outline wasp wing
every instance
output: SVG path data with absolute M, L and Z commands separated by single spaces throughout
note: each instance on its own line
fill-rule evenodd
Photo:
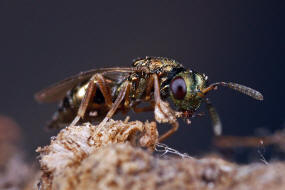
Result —
M 105 78 L 110 80 L 113 82 L 119 82 L 125 79 L 133 72 L 133 68 L 121 68 L 117 67 L 119 68 L 106 68 L 90 70 L 85 72 L 82 72 L 76 75 L 67 78 L 44 89 L 35 94 L 35 98 L 38 102 L 43 103 L 49 103 L 58 101 L 62 99 L 63 99 L 67 92 L 69 90 L 73 88 L 81 83 L 90 79 L 94 74 L 98 73 L 102 74 Z

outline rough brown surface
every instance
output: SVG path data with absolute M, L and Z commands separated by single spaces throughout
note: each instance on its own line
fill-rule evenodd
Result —
M 116 121 L 110 120 L 103 129 L 98 129 L 94 126 L 88 124 L 66 128 L 61 131 L 56 138 L 52 139 L 51 144 L 43 148 L 37 149 L 41 153 L 40 162 L 42 171 L 41 182 L 41 189 L 45 190 L 98 189 L 110 189 L 114 190 L 129 189 L 159 189 L 189 189 L 194 190 L 198 189 L 241 190 L 253 189 L 260 190 L 285 190 L 285 163 L 272 163 L 268 165 L 260 164 L 253 164 L 245 166 L 239 166 L 217 158 L 194 159 L 189 157 L 164 159 L 153 155 L 152 151 L 158 136 L 155 123 L 128 122 Z M 141 146 L 148 147 L 148 150 L 140 148 Z
M 21 139 L 21 134 L 20 129 L 17 123 L 10 118 L 5 116 L 0 115 L 0 149 L 2 153 L 0 155 L 0 168 L 5 166 L 6 164 L 15 153 L 17 153 L 18 149 L 18 144 Z
M 205 188 L 212 183 L 216 183 L 220 185 L 227 183 L 230 177 L 231 165 L 221 160 L 209 160 L 201 161 L 190 159 L 178 159 L 164 160 L 153 157 L 150 153 L 139 148 L 135 148 L 127 144 L 118 144 L 105 147 L 96 151 L 86 159 L 82 163 L 79 167 L 70 168 L 64 171 L 61 175 L 54 179 L 53 189 L 58 189 L 136 189 L 192 189 Z
M 151 149 L 154 149 L 155 144 L 157 143 L 158 135 L 155 122 L 150 123 L 148 122 L 144 123 L 137 121 L 130 122 L 126 121 L 117 121 L 111 120 L 101 129 L 97 129 L 99 127 L 88 124 L 88 123 L 81 126 L 76 126 L 68 127 L 60 131 L 56 138 L 52 138 L 51 144 L 43 148 L 38 148 L 37 151 L 41 153 L 41 157 L 40 162 L 43 173 L 42 179 L 43 185 L 43 189 L 58 189 L 53 186 L 53 179 L 57 179 L 66 169 L 76 167 L 81 164 L 82 161 L 91 155 L 99 148 L 101 148 L 109 144 L 122 143 L 128 142 L 135 146 L 137 145 Z
M 20 128 L 15 121 L 8 117 L 0 115 L 0 120 L 0 190 L 18 190 L 23 189 L 33 176 L 35 172 L 35 167 L 33 166 L 24 159 L 24 154 L 19 145 L 22 139 L 21 136 L 21 132 Z

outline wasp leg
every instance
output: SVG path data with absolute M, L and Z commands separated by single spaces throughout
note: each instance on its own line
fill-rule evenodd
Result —
M 96 80 L 100 90 L 101 91 L 105 101 L 105 105 L 109 106 L 107 107 L 112 107 L 112 98 L 111 93 L 109 87 L 109 86 L 106 81 L 103 75 L 101 74 L 97 74 L 96 75 L 95 74 Z
M 145 102 L 149 102 L 151 98 L 151 92 L 153 88 L 154 84 L 154 77 L 151 76 L 148 80 L 147 83 L 146 91 L 145 94 L 145 98 L 141 101 Z M 139 103 L 142 103 L 140 102 L 136 102 L 134 106 L 133 107 L 134 112 L 139 113 L 144 112 L 153 111 L 155 106 L 154 102 L 152 100 L 151 105 L 145 107 L 139 108 L 137 107 Z
M 166 122 L 171 124 L 172 126 L 172 128 L 168 131 L 159 137 L 159 142 L 163 141 L 171 135 L 178 129 L 179 125 L 176 118 L 176 112 L 172 110 L 168 102 L 162 101 L 161 97 L 160 96 L 160 89 L 159 84 L 158 77 L 156 74 L 152 74 L 150 80 L 153 80 L 154 90 L 155 109 L 154 114 L 155 112 L 155 119 L 160 123 L 164 123 Z
M 206 104 L 206 106 L 210 116 L 213 128 L 214 134 L 218 136 L 221 135 L 222 131 L 222 124 L 219 116 L 216 110 L 208 98 L 204 100 Z
M 119 106 L 126 96 L 127 90 L 128 92 L 130 88 L 130 84 L 128 81 L 124 83 L 122 88 L 119 93 L 117 98 L 116 99 L 114 103 L 109 111 L 106 116 L 107 118 L 111 118 L 115 113 Z
M 144 102 L 145 101 L 146 101 L 150 100 L 151 90 L 153 89 L 154 85 L 154 79 L 153 74 L 149 79 L 147 83 L 146 94 Z M 157 75 L 156 76 L 157 78 Z
M 126 93 L 130 87 L 130 85 L 129 81 L 126 81 L 123 85 L 123 86 L 120 91 L 115 101 L 112 105 L 112 106 L 105 117 L 103 121 L 99 124 L 98 129 L 99 130 L 103 127 L 110 118 L 114 115 L 122 101 L 123 101 L 126 95 Z
M 138 113 L 152 111 L 154 110 L 154 102 L 151 102 L 151 105 L 144 107 L 142 107 L 138 108 L 138 106 L 137 108 L 138 104 L 135 104 L 133 107 L 134 112 Z
M 110 91 L 107 86 L 104 77 L 100 74 L 94 74 L 89 81 L 87 89 L 83 99 L 82 100 L 76 116 L 70 125 L 70 126 L 74 126 L 81 118 L 84 118 L 84 116 L 88 107 L 96 92 L 97 87 L 96 84 L 97 84 L 103 95 L 105 100 L 105 104 L 109 107 L 111 107 L 112 103 L 112 99 L 110 93 Z M 92 106 L 100 107 L 100 105 L 94 105 Z
M 129 82 L 128 81 L 127 90 L 126 88 L 125 98 L 123 106 L 122 111 L 124 114 L 128 112 L 130 109 L 130 102 L 131 102 L 130 98 L 130 94 L 131 86 Z

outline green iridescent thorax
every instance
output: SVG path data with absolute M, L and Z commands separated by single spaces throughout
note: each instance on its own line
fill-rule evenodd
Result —
M 172 91 L 170 89 L 170 96 L 174 103 L 177 108 L 177 109 L 181 110 L 194 111 L 198 109 L 200 105 L 202 100 L 200 96 L 197 95 L 197 93 L 204 89 L 206 86 L 207 78 L 205 75 L 189 70 L 187 71 L 181 72 L 176 75 L 172 80 L 173 80 L 177 77 L 182 77 L 184 80 L 186 84 L 187 90 L 185 97 L 181 100 L 176 99 L 173 95 Z

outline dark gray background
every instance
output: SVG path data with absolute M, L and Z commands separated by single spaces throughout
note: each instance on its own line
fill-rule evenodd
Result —
M 211 82 L 222 81 L 231 81 L 241 83 L 260 90 L 264 95 L 265 101 L 259 102 L 228 89 L 221 89 L 209 96 L 216 107 L 222 119 L 224 126 L 224 134 L 231 135 L 253 135 L 257 128 L 264 127 L 271 131 L 282 128 L 285 120 L 284 107 L 284 9 L 284 1 L 265 1 L 261 0 L 243 1 L 208 1 L 194 0 L 176 1 L 172 0 L 148 1 L 106 1 L 102 2 L 44 1 L 22 1 L 0 0 L 0 92 L 0 113 L 14 118 L 22 127 L 27 149 L 32 153 L 36 146 L 47 144 L 51 134 L 44 131 L 45 122 L 50 119 L 52 114 L 56 110 L 56 105 L 38 105 L 33 98 L 34 93 L 52 83 L 79 72 L 93 68 L 121 66 L 130 66 L 132 59 L 137 57 L 147 55 L 172 57 L 183 63 L 186 68 L 190 68 L 207 74 Z M 177 133 L 167 140 L 167 144 L 183 152 L 187 152 L 193 155 L 211 149 L 210 144 L 212 136 L 210 120 L 206 117 L 194 119 L 190 127 L 181 121 L 181 127 Z M 151 113 L 143 118 L 153 118 Z M 163 125 L 160 129 L 168 127 Z

